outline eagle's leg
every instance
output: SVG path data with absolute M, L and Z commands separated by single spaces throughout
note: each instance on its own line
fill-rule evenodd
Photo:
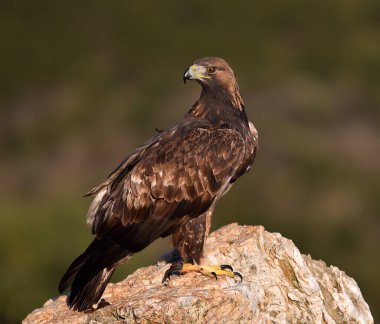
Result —
M 159 264 L 175 263 L 177 262 L 200 263 L 201 258 L 203 257 L 204 243 L 209 233 L 212 213 L 214 208 L 212 206 L 208 211 L 197 217 L 191 219 L 177 229 L 172 235 L 173 249 L 167 252 L 160 257 L 157 262 Z
M 173 275 L 183 275 L 190 272 L 197 272 L 209 277 L 217 279 L 220 276 L 227 276 L 235 279 L 238 277 L 242 281 L 242 276 L 239 272 L 234 272 L 232 267 L 228 265 L 214 266 L 216 265 L 200 265 L 200 261 L 203 255 L 205 241 L 209 233 L 210 229 L 212 213 L 214 209 L 214 204 L 204 213 L 196 218 L 192 219 L 180 227 L 172 236 L 173 244 L 176 249 L 167 254 L 167 256 L 172 256 L 177 255 L 178 259 L 173 258 L 171 267 L 166 272 L 163 279 L 164 284 Z
M 188 221 L 180 227 L 177 230 L 172 236 L 173 246 L 178 250 L 180 259 L 185 262 L 193 263 L 194 262 L 199 264 L 201 259 L 203 256 L 205 242 L 209 234 L 211 223 L 211 219 L 214 208 L 213 204 L 206 212 L 195 218 L 193 218 Z
M 243 279 L 242 275 L 238 272 L 234 272 L 232 267 L 229 265 L 222 265 L 218 266 L 214 265 L 200 265 L 189 263 L 177 262 L 172 264 L 172 266 L 166 271 L 162 282 L 166 284 L 172 275 L 183 275 L 192 272 L 196 272 L 200 273 L 205 276 L 212 278 L 218 279 L 218 276 L 226 276 L 235 279 L 239 277 L 240 283 Z

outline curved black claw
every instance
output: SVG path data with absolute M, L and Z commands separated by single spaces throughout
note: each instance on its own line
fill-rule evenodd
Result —
M 216 281 L 217 280 L 218 280 L 217 274 L 215 272 L 211 272 L 211 276 L 212 274 Z
M 187 259 L 187 263 L 189 263 L 194 265 L 195 264 L 193 258 L 190 257 Z
M 240 284 L 243 280 L 243 276 L 238 272 L 233 272 L 235 277 L 239 277 L 240 279 Z
M 232 266 L 228 265 L 220 265 L 221 270 L 226 270 L 227 269 L 233 272 L 233 270 Z
M 183 266 L 183 262 L 181 261 L 180 261 L 172 264 L 168 270 L 166 271 L 162 280 L 162 284 L 166 285 L 168 280 L 169 280 L 172 275 L 180 276 L 181 275 L 181 271 Z

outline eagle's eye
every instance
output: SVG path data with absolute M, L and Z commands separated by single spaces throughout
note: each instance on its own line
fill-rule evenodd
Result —
M 216 67 L 207 67 L 207 69 L 206 69 L 208 73 L 214 73 L 216 69 L 214 68 Z

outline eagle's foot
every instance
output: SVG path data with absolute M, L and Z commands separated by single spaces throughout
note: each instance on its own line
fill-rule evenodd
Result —
M 228 265 L 222 265 L 218 266 L 214 265 L 198 265 L 190 263 L 177 262 L 172 264 L 170 268 L 166 271 L 162 281 L 165 285 L 172 275 L 183 275 L 192 272 L 196 272 L 200 273 L 205 276 L 212 278 L 218 279 L 218 276 L 226 276 L 232 278 L 238 282 L 237 277 L 241 283 L 244 277 L 238 272 L 233 271 L 232 266 Z

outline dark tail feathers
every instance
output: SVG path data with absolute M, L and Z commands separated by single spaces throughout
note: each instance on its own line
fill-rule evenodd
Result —
M 117 265 L 132 255 L 124 248 L 107 238 L 102 239 L 95 239 L 89 246 L 84 253 L 74 260 L 60 281 L 58 290 L 61 293 L 71 285 L 71 291 L 67 301 L 69 307 L 79 311 L 83 311 L 92 307 L 92 305 L 98 302 L 102 295 Z

